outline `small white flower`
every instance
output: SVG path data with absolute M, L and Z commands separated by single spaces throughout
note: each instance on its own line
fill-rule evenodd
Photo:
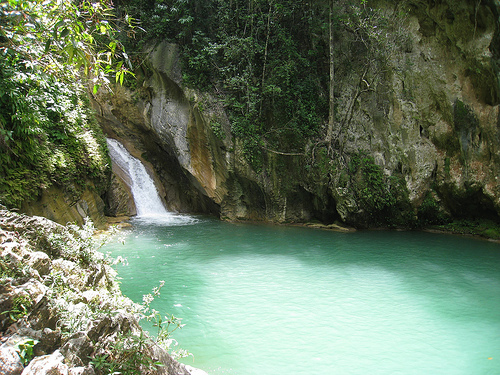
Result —
M 143 295 L 143 301 L 145 305 L 149 305 L 154 299 L 154 297 L 150 294 L 146 294 L 148 295 Z

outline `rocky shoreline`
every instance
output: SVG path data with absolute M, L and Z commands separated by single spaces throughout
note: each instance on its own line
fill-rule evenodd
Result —
M 139 325 L 139 320 L 145 316 L 143 305 L 139 305 L 122 295 L 110 259 L 97 251 L 93 245 L 93 227 L 90 223 L 80 229 L 74 226 L 63 226 L 41 217 L 22 215 L 0 208 L 0 332 L 1 336 L 0 357 L 0 373 L 7 375 L 53 374 L 90 375 L 108 374 L 116 371 L 123 373 L 181 375 L 206 374 L 202 371 L 177 362 L 155 339 L 149 337 Z

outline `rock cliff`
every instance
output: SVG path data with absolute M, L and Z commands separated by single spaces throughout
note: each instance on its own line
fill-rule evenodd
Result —
M 100 121 L 108 135 L 122 139 L 155 170 L 169 208 L 178 211 L 197 211 L 217 213 L 223 218 L 283 222 L 318 220 L 325 222 L 342 221 L 353 226 L 406 225 L 419 221 L 437 222 L 446 217 L 486 217 L 498 219 L 500 212 L 500 187 L 498 179 L 500 170 L 499 53 L 499 4 L 495 1 L 417 1 L 402 2 L 404 8 L 392 2 L 379 1 L 378 6 L 386 15 L 397 19 L 382 55 L 375 58 L 348 34 L 338 40 L 337 50 L 342 57 L 338 67 L 335 90 L 339 111 L 332 141 L 328 146 L 322 139 L 307 139 L 306 153 L 290 154 L 262 149 L 262 169 L 253 169 L 244 154 L 241 140 L 231 135 L 229 121 L 221 101 L 207 94 L 183 86 L 177 47 L 164 41 L 147 49 L 148 62 L 135 89 L 117 88 L 112 96 L 102 92 L 93 98 Z

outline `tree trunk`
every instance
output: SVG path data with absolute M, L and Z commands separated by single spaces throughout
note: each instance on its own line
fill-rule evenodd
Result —
M 261 90 L 262 94 L 263 94 L 265 86 L 266 63 L 267 62 L 268 52 L 268 47 L 270 35 L 270 24 L 272 9 L 272 2 L 270 2 L 267 23 L 267 32 L 265 46 L 264 54 L 263 67 L 262 73 Z M 262 106 L 263 100 L 261 100 L 260 109 L 260 115 L 262 115 Z
M 329 89 L 329 115 L 327 132 L 326 139 L 327 143 L 330 143 L 332 140 L 335 114 L 334 113 L 335 108 L 334 95 L 335 72 L 334 59 L 334 43 L 333 22 L 334 0 L 329 0 L 329 65 L 330 69 L 329 76 L 330 74 Z

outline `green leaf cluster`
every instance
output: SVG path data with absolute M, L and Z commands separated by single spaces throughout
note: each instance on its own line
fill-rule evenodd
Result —
M 31 339 L 27 339 L 17 344 L 18 349 L 18 353 L 21 360 L 21 363 L 25 366 L 29 363 L 34 356 L 34 348 L 35 346 L 38 342 L 38 340 Z
M 480 236 L 497 240 L 500 239 L 500 226 L 497 221 L 495 221 L 488 219 L 460 219 L 443 224 L 439 225 L 435 225 L 434 228 L 450 232 L 459 234 L 474 235 Z
M 330 16 L 328 1 L 258 0 L 131 0 L 121 5 L 121 9 L 139 19 L 145 32 L 138 41 L 165 39 L 180 45 L 183 64 L 183 81 L 186 85 L 212 93 L 222 99 L 229 116 L 233 135 L 241 139 L 244 155 L 257 172 L 265 165 L 266 149 L 290 154 L 303 153 L 309 140 L 323 138 L 330 109 L 330 99 L 334 102 L 335 134 L 339 138 L 352 120 L 352 111 L 361 93 L 374 90 L 384 71 L 384 63 L 392 50 L 403 48 L 404 32 L 398 24 L 397 16 L 388 16 L 370 5 L 373 2 L 362 0 L 343 0 L 334 2 L 334 13 Z M 335 69 L 333 86 L 347 85 L 351 88 L 353 98 L 342 98 L 344 103 L 335 97 L 329 98 L 331 41 L 334 47 L 333 56 Z M 405 8 L 405 2 L 399 2 L 393 15 L 401 13 Z M 330 41 L 329 25 L 332 25 L 334 40 Z M 333 97 L 339 94 L 335 86 Z
M 182 319 L 170 314 L 163 316 L 157 311 L 150 307 L 155 298 L 159 297 L 161 288 L 165 285 L 165 281 L 160 281 L 159 287 L 154 287 L 152 293 L 143 296 L 143 302 L 141 311 L 137 314 L 140 319 L 145 319 L 153 322 L 153 327 L 156 327 L 156 337 L 151 337 L 141 330 L 137 333 L 132 330 L 119 334 L 114 342 L 103 345 L 98 345 L 95 355 L 91 362 L 94 366 L 98 374 L 138 374 L 153 373 L 159 367 L 164 365 L 161 362 L 153 360 L 151 355 L 144 355 L 152 352 L 153 347 L 157 346 L 169 351 L 171 355 L 174 359 L 186 357 L 191 354 L 185 350 L 172 350 L 172 346 L 178 344 L 171 336 L 174 331 L 183 328 Z
M 123 34 L 129 35 L 134 32 L 133 19 L 126 15 L 117 18 L 110 0 L 80 1 L 38 0 L 9 0 L 0 3 L 0 202 L 10 207 L 16 207 L 29 198 L 36 198 L 40 191 L 54 184 L 62 186 L 72 199 L 77 199 L 89 181 L 100 193 L 106 186 L 110 163 L 104 138 L 91 113 L 84 85 L 90 83 L 95 93 L 100 84 L 108 85 L 110 77 L 119 83 L 123 83 L 132 66 L 129 58 L 119 38 Z
M 15 297 L 12 302 L 12 306 L 10 310 L 6 311 L 0 313 L 0 315 L 4 315 L 4 314 L 8 316 L 11 322 L 16 322 L 23 317 L 28 314 L 30 308 L 33 303 L 32 299 L 27 295 L 22 294 Z
M 448 223 L 450 219 L 449 215 L 445 213 L 435 197 L 436 193 L 431 190 L 428 192 L 418 210 L 418 217 L 419 225 L 425 227 L 432 225 L 443 225 Z
M 91 362 L 99 374 L 122 374 L 139 375 L 148 373 L 152 373 L 156 370 L 157 366 L 162 366 L 161 362 L 155 361 L 149 356 L 144 355 L 146 351 L 150 351 L 154 343 L 142 330 L 139 334 L 134 334 L 130 332 L 123 334 L 119 334 L 115 342 L 106 349 L 108 353 L 96 355 Z
M 64 79 L 74 79 L 84 72 L 86 76 L 91 77 L 96 87 L 101 84 L 108 84 L 108 75 L 114 75 L 117 82 L 122 82 L 131 67 L 129 59 L 117 37 L 120 32 L 127 33 L 133 32 L 133 19 L 127 16 L 120 18 L 116 17 L 111 6 L 112 2 L 108 0 L 80 1 L 36 0 L 9 0 L 0 3 L 0 52 L 21 57 L 33 66 L 38 66 L 46 72 Z

